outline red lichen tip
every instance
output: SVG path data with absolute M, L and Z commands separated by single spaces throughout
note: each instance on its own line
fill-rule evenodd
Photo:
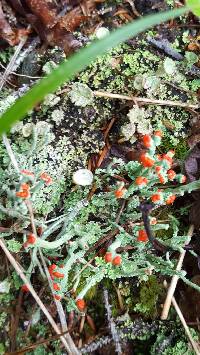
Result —
M 126 188 L 122 188 L 115 190 L 115 192 L 114 193 L 116 198 L 123 198 L 127 190 Z
M 176 174 L 174 170 L 171 169 L 167 171 L 167 173 L 169 180 L 174 180 L 176 176 Z
M 153 202 L 154 203 L 158 203 L 162 201 L 162 194 L 158 193 L 154 194 L 151 196 L 152 203 Z
M 145 153 L 143 153 L 142 155 L 141 153 L 140 160 L 141 164 L 145 167 L 147 168 L 151 168 L 154 164 L 156 162 Z
M 173 204 L 174 200 L 175 202 L 176 196 L 174 195 L 169 196 L 166 200 L 166 204 L 169 204 L 167 205 L 172 204 Z
M 21 290 L 24 292 L 29 292 L 29 288 L 25 283 L 23 286 L 22 284 Z
M 55 291 L 59 291 L 60 290 L 60 286 L 56 283 L 53 283 L 53 288 Z
M 135 181 L 135 184 L 139 186 L 143 186 L 147 185 L 148 181 L 146 177 L 138 176 Z
M 56 269 L 56 266 L 57 268 L 56 264 L 51 264 L 48 269 L 50 274 L 51 273 Z
M 118 266 L 121 265 L 122 261 L 122 259 L 120 255 L 118 255 L 113 258 L 112 263 L 114 266 Z
M 173 157 L 175 155 L 175 151 L 173 150 L 169 150 L 167 153 L 168 156 Z
M 30 189 L 30 188 L 29 184 L 25 183 L 22 183 L 20 189 L 21 187 L 22 191 L 26 191 Z
M 161 184 L 165 184 L 167 180 L 166 179 L 163 175 L 159 173 L 158 175 L 159 181 Z
M 156 166 L 155 169 L 156 172 L 159 173 L 162 171 L 162 166 Z
M 26 199 L 30 197 L 30 194 L 28 190 L 26 190 L 22 191 L 16 192 L 15 196 L 16 194 L 16 198 L 17 197 L 21 198 Z
M 51 177 L 50 178 L 50 174 L 49 176 L 46 172 L 42 172 L 44 173 L 41 173 L 40 177 L 46 184 L 47 185 L 53 184 L 52 183 L 53 181 Z
M 154 133 L 154 137 L 155 136 L 162 138 L 163 134 L 164 133 L 160 130 L 156 130 Z
M 84 310 L 86 306 L 86 304 L 84 300 L 82 299 L 77 299 L 76 301 L 76 305 L 79 310 L 80 311 L 84 311 Z
M 147 242 L 148 241 L 148 237 L 146 231 L 144 230 L 139 230 L 138 233 L 137 241 L 143 242 Z
M 167 154 L 163 154 L 162 159 L 163 162 L 167 163 L 167 166 L 169 169 L 172 165 L 173 161 L 172 157 Z
M 61 273 L 57 271 L 53 271 L 55 272 L 52 272 L 52 275 L 57 278 L 62 279 L 64 278 L 64 274 Z
M 35 244 L 36 240 L 37 239 L 35 235 L 31 233 L 31 235 L 30 233 L 27 237 L 27 240 L 28 244 Z
M 24 169 L 22 169 L 21 172 L 22 174 L 27 176 L 34 177 L 34 173 L 28 170 Z
M 54 294 L 54 298 L 58 301 L 62 300 L 61 299 L 61 296 L 56 294 Z
M 105 262 L 107 263 L 112 262 L 112 253 L 110 252 L 106 252 L 106 253 L 104 257 Z
M 143 143 L 146 148 L 151 148 L 153 144 L 153 141 L 150 135 L 147 134 L 143 136 Z

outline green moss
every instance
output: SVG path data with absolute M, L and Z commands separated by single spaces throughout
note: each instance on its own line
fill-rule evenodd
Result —
M 178 159 L 183 160 L 183 162 L 188 154 L 189 148 L 189 147 L 185 138 L 179 138 L 176 145 L 175 146 L 171 140 L 170 141 L 168 135 L 165 135 L 162 140 L 161 146 L 160 147 L 160 151 L 164 153 L 165 152 L 171 149 L 174 149 L 175 151 L 175 158 Z
M 152 319 L 156 317 L 158 313 L 157 306 L 158 308 L 158 300 L 163 291 L 163 287 L 162 286 L 158 281 L 156 275 L 151 275 L 153 276 L 150 276 L 147 282 L 142 282 L 140 286 L 139 298 L 139 302 L 135 305 L 134 310 L 135 311 L 143 314 L 146 318 L 150 318 Z

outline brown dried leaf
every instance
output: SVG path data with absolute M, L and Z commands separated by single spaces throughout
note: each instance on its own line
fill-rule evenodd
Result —
M 198 144 L 190 151 L 189 155 L 185 161 L 185 170 L 187 177 L 190 183 L 191 182 L 197 180 L 200 178 L 200 144 Z M 191 194 L 195 201 L 194 202 L 191 208 L 189 217 L 190 223 L 194 225 L 196 229 L 200 227 L 200 213 L 199 215 L 200 207 L 200 190 L 197 190 Z
M 188 139 L 188 143 L 191 149 L 192 148 L 199 142 L 200 142 L 200 118 L 199 116 L 197 117 L 193 117 L 195 118 L 195 122 L 193 124 L 191 129 L 189 138 Z
M 185 161 L 185 169 L 187 177 L 190 182 L 194 181 L 200 178 L 200 146 L 198 143 L 191 151 Z
M 75 30 L 78 26 L 87 19 L 87 16 L 84 16 L 80 6 L 78 6 L 73 9 L 64 16 L 58 16 L 58 10 L 54 3 L 47 0 L 25 0 L 27 5 L 30 10 L 31 14 L 27 14 L 26 16 L 38 33 L 41 38 L 46 40 L 49 44 L 53 46 L 57 45 L 64 49 L 64 50 L 67 55 L 75 50 L 80 47 L 80 45 L 71 32 Z M 91 3 L 89 7 L 91 10 L 92 2 L 88 2 Z M 94 9 L 94 2 L 93 7 Z
M 1 3 L 0 4 L 0 37 L 7 41 L 11 46 L 15 45 L 16 43 L 16 37 L 15 33 L 10 26 L 4 15 Z
M 96 327 L 94 321 L 91 316 L 87 314 L 86 317 L 86 321 L 90 327 L 93 331 L 95 334 L 96 332 Z
M 194 322 L 198 319 L 200 318 L 200 303 L 199 292 L 191 287 L 187 287 L 183 292 L 182 290 L 182 297 L 180 298 L 179 305 L 182 311 L 187 322 Z M 195 275 L 191 280 L 191 281 L 199 286 L 200 286 L 200 275 Z

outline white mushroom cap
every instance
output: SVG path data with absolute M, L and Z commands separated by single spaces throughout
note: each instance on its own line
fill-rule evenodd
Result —
M 93 181 L 94 176 L 93 175 L 93 174 L 90 170 L 86 169 L 79 169 L 73 174 L 73 178 L 72 178 L 74 183 L 78 185 L 84 186 L 91 185 Z
M 101 28 L 98 28 L 95 32 L 96 37 L 99 39 L 101 39 L 108 35 L 110 32 L 108 28 L 104 27 L 99 27 Z

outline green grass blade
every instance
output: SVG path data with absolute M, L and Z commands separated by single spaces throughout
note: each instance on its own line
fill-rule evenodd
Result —
M 195 15 L 200 17 L 200 0 L 187 0 L 186 2 L 188 6 Z
M 72 56 L 66 61 L 61 64 L 49 75 L 46 78 L 42 79 L 35 85 L 0 117 L 0 134 L 9 130 L 14 123 L 24 117 L 26 113 L 42 100 L 48 93 L 53 92 L 61 85 L 74 77 L 75 75 L 86 67 L 95 59 L 100 55 L 130 38 L 135 36 L 147 29 L 155 25 L 184 14 L 189 8 L 184 7 L 179 9 L 160 13 L 144 17 L 124 26 L 121 28 L 114 31 L 108 36 L 101 40 L 95 42 L 89 46 L 80 50 L 80 51 Z

